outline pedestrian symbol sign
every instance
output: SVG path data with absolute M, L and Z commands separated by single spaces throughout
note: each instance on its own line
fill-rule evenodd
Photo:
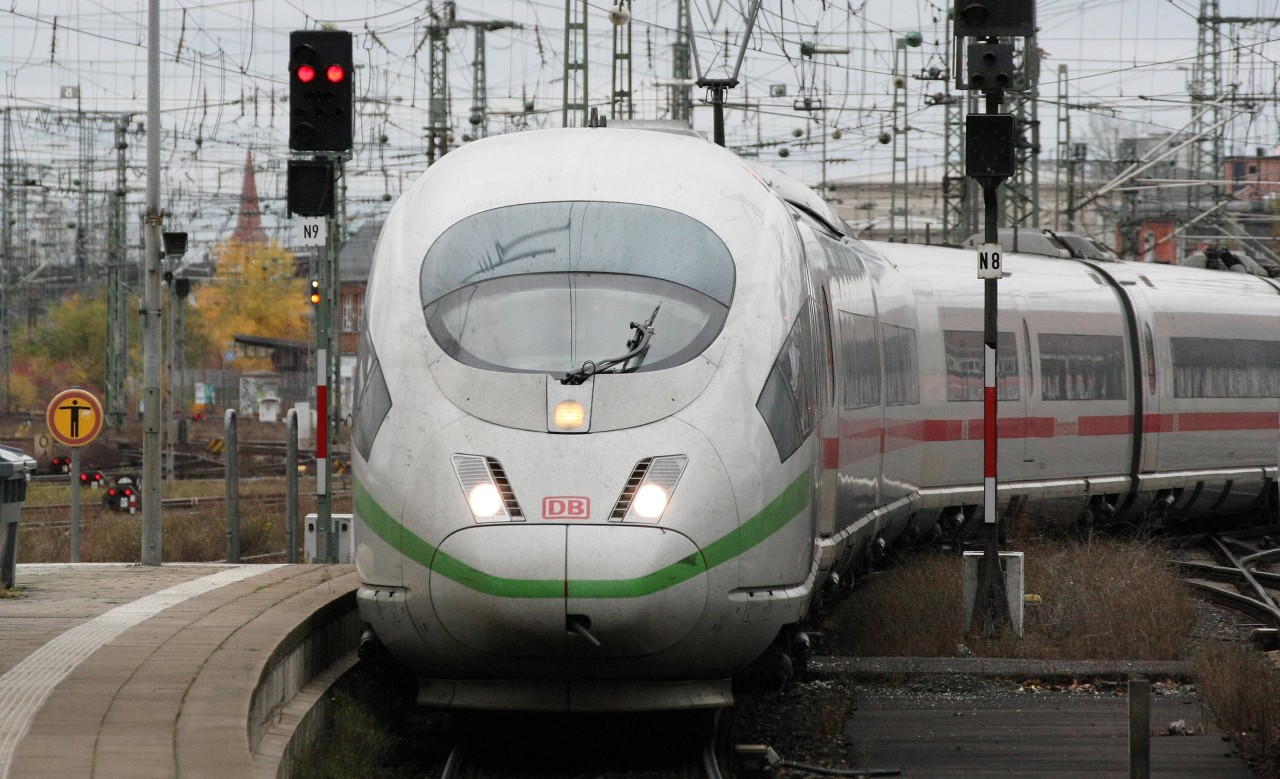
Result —
M 68 446 L 77 447 L 87 444 L 96 438 L 102 429 L 104 416 L 101 404 L 95 396 L 85 390 L 74 388 L 59 392 L 50 403 L 46 412 L 46 421 L 50 431 L 57 441 Z

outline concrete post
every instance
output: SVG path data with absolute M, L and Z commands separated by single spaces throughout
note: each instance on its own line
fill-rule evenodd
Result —
M 287 415 L 286 441 L 287 439 L 285 484 L 286 490 L 286 507 L 285 514 L 287 557 L 287 563 L 298 564 L 298 544 L 297 537 L 299 488 L 298 459 L 298 418 L 296 409 L 289 409 Z
M 1129 779 L 1148 779 L 1150 775 L 1150 681 L 1142 678 L 1129 679 L 1128 686 L 1129 720 Z
M 227 409 L 224 416 L 225 422 L 225 430 L 224 434 L 226 443 L 224 451 L 225 471 L 226 561 L 230 563 L 240 563 L 240 516 L 238 498 L 238 437 L 235 409 Z

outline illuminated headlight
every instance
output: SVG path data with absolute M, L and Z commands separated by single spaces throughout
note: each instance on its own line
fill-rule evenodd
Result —
M 645 459 L 637 463 L 611 515 L 612 520 L 634 521 L 654 523 L 660 521 L 689 459 L 684 455 L 669 455 Z
M 501 496 L 495 484 L 484 482 L 472 487 L 468 495 L 468 502 L 471 510 L 477 518 L 491 518 L 503 509 Z
M 645 519 L 659 519 L 665 510 L 668 500 L 668 494 L 665 488 L 657 484 L 647 483 L 638 490 L 632 503 L 631 509 L 636 514 Z
M 564 400 L 555 405 L 553 412 L 553 420 L 556 427 L 564 431 L 571 431 L 579 429 L 585 421 L 586 415 L 584 405 L 574 400 Z
M 455 454 L 451 459 L 458 481 L 476 522 L 523 521 L 523 514 L 515 498 L 504 470 L 496 459 L 477 455 Z

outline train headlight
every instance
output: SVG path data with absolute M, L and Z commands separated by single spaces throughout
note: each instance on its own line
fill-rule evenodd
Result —
M 660 521 L 688 462 L 687 455 L 668 455 L 644 459 L 636 464 L 610 516 L 611 520 L 635 521 L 652 523 Z
M 451 459 L 457 478 L 476 522 L 523 521 L 524 517 L 502 466 L 495 458 L 476 455 L 454 454 Z
M 496 486 L 488 481 L 476 485 L 469 491 L 468 502 L 470 509 L 477 518 L 491 518 L 502 510 L 503 506 L 501 496 Z
M 574 400 L 565 400 L 556 404 L 553 411 L 553 420 L 556 427 L 561 430 L 568 431 L 576 430 L 582 426 L 586 418 L 585 408 L 582 404 Z
M 656 519 L 661 517 L 668 502 L 668 493 L 663 487 L 656 484 L 649 483 L 644 485 L 638 490 L 632 503 L 631 509 L 640 517 L 646 519 Z

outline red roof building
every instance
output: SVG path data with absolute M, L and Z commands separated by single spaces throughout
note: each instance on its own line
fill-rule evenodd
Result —
M 261 211 L 254 173 L 252 150 L 247 152 L 240 202 L 240 207 L 237 225 L 231 237 L 231 241 L 237 241 L 243 244 L 253 243 L 264 244 L 268 243 L 268 236 L 262 225 Z

